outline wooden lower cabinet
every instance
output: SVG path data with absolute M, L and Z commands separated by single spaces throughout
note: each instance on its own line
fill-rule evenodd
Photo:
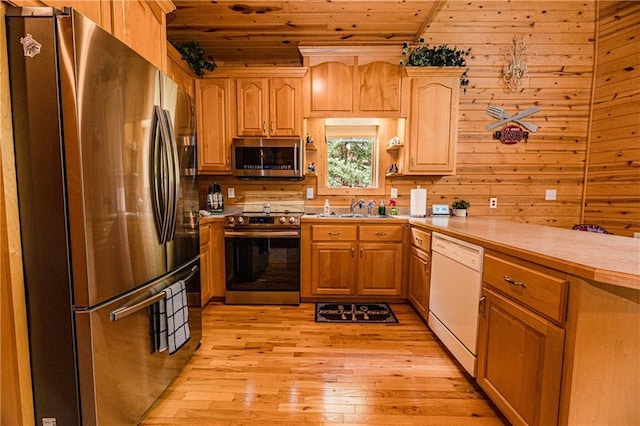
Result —
M 205 224 L 200 224 L 200 257 L 201 279 L 201 305 L 204 306 L 213 298 L 224 298 L 225 294 L 225 275 L 224 252 L 224 232 L 222 222 L 210 222 Z
M 200 240 L 200 267 L 201 289 L 201 304 L 202 306 L 206 305 L 212 296 L 212 262 L 210 238 L 210 224 L 202 224 L 199 226 Z
M 479 334 L 479 346 L 477 382 L 511 422 L 515 425 L 557 425 L 558 419 L 563 358 L 564 330 L 550 321 L 492 290 L 485 288 L 483 292 L 484 308 L 481 312 Z
M 302 297 L 331 296 L 346 296 L 358 298 L 391 296 L 396 297 L 403 297 L 403 225 L 317 225 L 303 225 L 301 251 L 302 259 L 310 259 L 302 264 Z
M 355 258 L 356 242 L 318 242 L 312 244 L 312 280 L 311 285 L 313 294 L 320 295 L 340 295 L 351 296 L 355 295 L 355 287 L 356 273 Z
M 430 285 L 431 257 L 428 252 L 412 247 L 410 257 L 408 296 L 409 301 L 415 309 L 424 320 L 428 320 L 429 300 Z
M 368 243 L 360 242 L 359 248 L 357 291 L 358 295 L 363 296 L 400 296 L 402 289 L 402 243 Z

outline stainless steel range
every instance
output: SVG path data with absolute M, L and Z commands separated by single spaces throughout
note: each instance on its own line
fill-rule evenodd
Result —
M 279 208 L 272 213 L 270 203 L 264 203 L 260 212 L 246 211 L 241 214 L 228 216 L 225 228 L 226 295 L 226 304 L 289 304 L 296 305 L 300 303 L 300 219 L 302 212 Z

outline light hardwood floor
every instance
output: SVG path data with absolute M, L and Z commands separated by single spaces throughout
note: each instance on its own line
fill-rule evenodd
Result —
M 213 303 L 203 310 L 204 335 L 202 345 L 185 369 L 150 410 L 141 425 L 396 425 L 501 425 L 508 424 L 482 393 L 465 377 L 408 304 L 393 304 L 392 308 L 399 320 L 398 325 L 315 323 L 314 318 L 315 303 L 296 306 L 233 306 Z

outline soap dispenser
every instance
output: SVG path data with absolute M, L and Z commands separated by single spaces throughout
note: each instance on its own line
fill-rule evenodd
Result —
M 331 211 L 330 206 L 329 199 L 325 199 L 323 209 L 323 214 L 328 215 L 329 215 Z

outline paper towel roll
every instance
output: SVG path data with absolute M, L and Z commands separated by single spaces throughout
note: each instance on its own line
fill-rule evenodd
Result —
M 416 189 L 411 189 L 410 196 L 410 217 L 426 217 L 427 195 L 427 190 L 419 187 Z

